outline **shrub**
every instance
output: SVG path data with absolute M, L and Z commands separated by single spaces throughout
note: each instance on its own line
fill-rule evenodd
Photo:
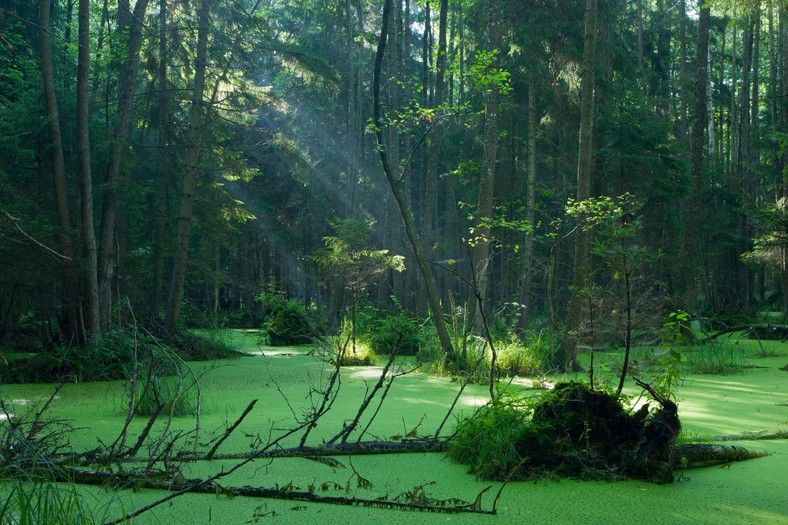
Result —
M 285 299 L 282 293 L 270 291 L 257 296 L 257 300 L 263 303 L 267 318 L 263 324 L 269 343 L 273 346 L 281 346 L 305 344 L 310 344 L 320 337 L 322 322 L 316 309 L 307 307 L 292 299 Z
M 389 354 L 396 349 L 397 355 L 404 355 L 413 356 L 418 354 L 422 346 L 421 327 L 417 320 L 402 313 L 387 315 L 377 319 L 367 325 L 362 338 L 369 343 L 377 353 Z
M 504 479 L 508 473 L 518 465 L 522 459 L 515 446 L 525 438 L 530 411 L 523 399 L 509 394 L 504 394 L 478 409 L 473 415 L 460 423 L 449 445 L 448 455 L 457 462 L 469 465 L 469 472 L 477 475 L 480 479 L 499 480 Z

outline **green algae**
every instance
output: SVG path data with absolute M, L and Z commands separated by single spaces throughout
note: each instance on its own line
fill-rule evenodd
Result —
M 414 525 L 445 523 L 621 523 L 729 523 L 734 524 L 785 523 L 788 512 L 784 483 L 788 462 L 788 445 L 784 440 L 731 442 L 773 454 L 767 458 L 682 473 L 676 483 L 664 487 L 635 481 L 613 483 L 545 480 L 507 484 L 497 505 L 498 516 L 451 515 L 338 506 L 254 498 L 195 495 L 186 495 L 139 518 L 138 523 L 234 523 L 259 522 L 311 524 L 340 523 L 398 523 L 406 520 Z M 232 333 L 232 337 L 247 341 L 245 350 L 253 356 L 210 363 L 191 363 L 196 373 L 202 373 L 203 404 L 202 434 L 220 433 L 237 419 L 252 399 L 259 399 L 257 405 L 219 452 L 246 451 L 275 428 L 285 428 L 309 406 L 308 391 L 330 372 L 303 347 L 271 349 L 257 346 L 255 334 Z M 255 461 L 221 481 L 228 485 L 313 488 L 326 494 L 375 498 L 384 496 L 394 498 L 421 486 L 431 498 L 473 501 L 488 485 L 493 487 L 481 501 L 488 509 L 501 483 L 480 481 L 440 453 L 352 457 L 336 457 L 342 465 L 333 467 L 301 458 Z M 788 427 L 788 396 L 783 374 L 777 365 L 785 359 L 778 355 L 756 360 L 765 367 L 727 376 L 688 375 L 676 395 L 684 430 L 695 435 L 729 434 L 767 429 L 776 431 Z M 366 437 L 372 439 L 398 439 L 415 429 L 418 436 L 434 432 L 460 388 L 459 383 L 418 372 L 397 379 Z M 72 421 L 77 428 L 69 438 L 74 450 L 87 450 L 115 438 L 124 421 L 124 382 L 66 384 L 52 403 L 52 414 Z M 340 394 L 333 409 L 312 433 L 315 442 L 330 439 L 344 422 L 353 418 L 359 402 L 383 368 L 379 366 L 344 369 Z M 159 491 L 109 491 L 93 487 L 80 487 L 80 491 L 120 514 L 162 497 Z M 18 410 L 49 395 L 52 385 L 2 385 L 0 395 Z M 486 387 L 470 384 L 457 406 L 466 414 L 489 400 Z M 206 476 L 231 467 L 234 461 L 216 461 L 185 465 L 186 477 Z M 194 417 L 179 417 L 173 421 L 174 428 L 191 429 L 196 423 Z M 134 418 L 132 435 L 143 427 L 146 418 Z M 528 395 L 527 382 L 514 382 Z M 359 476 L 369 483 L 359 484 Z

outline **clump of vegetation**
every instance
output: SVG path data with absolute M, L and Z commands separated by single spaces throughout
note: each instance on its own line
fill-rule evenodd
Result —
M 451 440 L 447 454 L 457 462 L 469 465 L 469 472 L 483 479 L 503 480 L 520 462 L 522 458 L 516 444 L 522 441 L 530 428 L 529 422 L 532 405 L 525 399 L 505 390 L 499 396 L 489 403 L 479 408 L 472 417 L 463 420 Z
M 531 403 L 505 396 L 495 400 L 461 423 L 450 445 L 449 454 L 456 460 L 469 465 L 472 472 L 485 479 L 523 478 L 547 472 L 586 479 L 609 479 L 632 478 L 661 483 L 673 482 L 673 452 L 680 427 L 676 405 L 646 385 L 641 383 L 662 406 L 652 412 L 647 404 L 634 413 L 624 408 L 617 397 L 576 382 L 560 384 Z
M 95 347 L 57 346 L 49 350 L 40 350 L 36 352 L 5 352 L 9 365 L 0 369 L 0 379 L 6 383 L 75 382 L 90 381 L 103 381 L 129 378 L 137 362 L 157 358 L 165 349 L 184 360 L 205 360 L 235 357 L 241 355 L 218 337 L 200 336 L 186 330 L 178 330 L 171 336 L 169 344 L 165 345 L 163 341 L 149 333 L 129 328 L 116 328 L 106 333 Z
M 338 358 L 340 366 L 370 366 L 374 364 L 375 354 L 373 350 L 365 344 L 361 344 L 352 349 L 349 348 L 342 352 L 339 352 L 337 357 L 333 360 L 335 363 Z
M 0 497 L 0 525 L 35 524 L 62 525 L 90 525 L 104 522 L 95 516 L 92 508 L 85 503 L 73 485 L 56 484 L 49 482 L 18 481 L 6 488 Z
M 747 366 L 747 361 L 743 354 L 741 346 L 727 342 L 715 341 L 710 341 L 708 343 L 696 346 L 692 352 L 687 352 L 686 357 L 687 365 L 690 372 L 698 374 L 723 375 L 742 372 Z
M 193 381 L 186 381 L 176 376 L 161 376 L 151 373 L 143 380 L 134 382 L 133 388 L 135 415 L 142 416 L 150 416 L 162 414 L 177 416 L 193 415 L 197 414 L 196 386 Z
M 259 295 L 255 299 L 263 303 L 266 314 L 263 326 L 268 344 L 275 346 L 282 346 L 311 344 L 320 338 L 320 334 L 324 332 L 322 320 L 316 308 L 310 308 L 292 299 L 286 299 L 284 293 L 273 290 Z
M 509 334 L 506 338 L 496 343 L 497 354 L 497 366 L 501 371 L 512 375 L 523 376 L 531 376 L 542 375 L 546 367 L 546 358 L 548 354 L 547 344 L 541 333 L 529 332 L 522 340 L 513 334 Z

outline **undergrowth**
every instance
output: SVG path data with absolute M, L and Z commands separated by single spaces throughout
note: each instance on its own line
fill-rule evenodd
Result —
M 480 408 L 470 417 L 461 422 L 450 442 L 448 454 L 454 461 L 469 465 L 469 472 L 476 475 L 481 479 L 502 479 L 522 461 L 516 446 L 529 431 L 531 407 L 528 400 L 508 390 L 504 390 L 494 400 Z
M 100 518 L 92 506 L 85 502 L 83 498 L 77 491 L 75 486 L 67 484 L 59 484 L 48 482 L 32 482 L 18 481 L 5 486 L 3 491 L 0 495 L 0 525 L 90 525 L 102 523 L 106 520 Z

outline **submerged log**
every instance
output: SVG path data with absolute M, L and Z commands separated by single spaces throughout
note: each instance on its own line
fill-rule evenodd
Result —
M 675 452 L 674 469 L 679 470 L 693 468 L 699 468 L 717 465 L 726 465 L 735 462 L 758 458 L 768 456 L 769 452 L 759 451 L 753 451 L 740 447 L 727 445 L 709 444 L 689 444 L 678 446 Z

